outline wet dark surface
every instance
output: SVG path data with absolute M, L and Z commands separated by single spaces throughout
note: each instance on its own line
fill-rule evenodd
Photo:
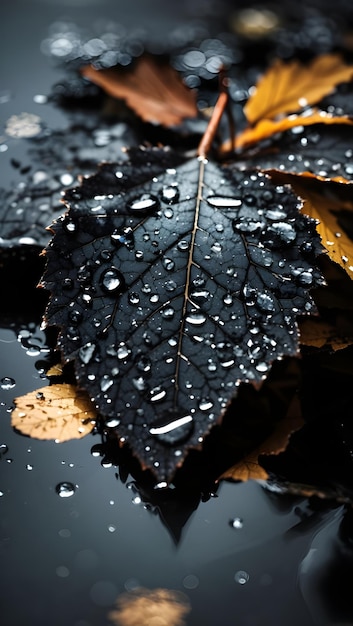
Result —
M 17 250 L 1 256 L 0 371 L 0 552 L 1 556 L 0 611 L 3 626 L 109 626 L 109 614 L 118 596 L 127 591 L 160 588 L 184 593 L 183 601 L 191 606 L 184 620 L 188 626 L 284 626 L 350 626 L 353 622 L 353 609 L 347 583 L 353 579 L 352 511 L 347 507 L 328 500 L 290 496 L 274 492 L 257 483 L 236 484 L 221 483 L 211 495 L 186 486 L 177 495 L 141 486 L 131 461 L 115 467 L 116 450 L 98 434 L 61 444 L 30 439 L 13 431 L 9 421 L 14 398 L 49 383 L 44 374 L 56 338 L 39 329 L 46 298 L 44 291 L 34 290 L 43 266 L 35 251 L 25 254 Z M 26 112 L 40 116 L 42 125 L 57 130 L 68 125 L 66 114 L 54 105 L 35 102 L 33 96 L 47 94 L 63 73 L 40 51 L 40 43 L 47 38 L 49 26 L 58 20 L 73 21 L 89 28 L 102 14 L 131 26 L 142 12 L 147 13 L 144 20 L 156 34 L 183 18 L 185 6 L 153 2 L 155 13 L 142 2 L 67 2 L 21 1 L 10 2 L 1 21 L 1 122 L 4 126 L 11 115 Z M 24 176 L 10 161 L 30 163 L 25 140 L 7 137 L 0 143 L 8 147 L 0 153 L 2 187 L 10 191 Z M 143 626 L 145 622 L 137 617 L 136 625 Z M 115 622 L 127 626 L 127 620 Z

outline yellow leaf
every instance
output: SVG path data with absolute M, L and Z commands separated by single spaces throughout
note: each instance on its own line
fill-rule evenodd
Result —
M 300 337 L 300 344 L 318 348 L 329 346 L 335 351 L 345 348 L 353 344 L 353 337 L 344 337 L 339 335 L 335 326 L 319 318 L 310 318 L 306 318 L 299 321 Z
M 121 99 L 145 121 L 155 123 L 159 123 L 168 127 L 180 124 L 185 117 L 196 117 L 198 113 L 195 92 L 185 86 L 176 70 L 169 66 L 157 63 L 150 55 L 143 55 L 134 65 L 132 69 L 119 71 L 115 68 L 97 69 L 91 65 L 82 68 L 81 72 L 83 76 L 99 86 L 112 96 Z
M 15 399 L 15 408 L 12 413 L 11 425 L 25 435 L 40 439 L 52 439 L 61 442 L 76 438 L 80 438 L 91 432 L 95 424 L 96 412 L 90 400 L 85 392 L 79 390 L 76 386 L 68 384 L 58 384 L 42 388 Z
M 227 152 L 233 149 L 241 149 L 265 139 L 277 133 L 284 132 L 290 129 L 300 126 L 306 126 L 318 123 L 325 124 L 342 124 L 353 125 L 353 120 L 345 116 L 337 117 L 323 111 L 315 110 L 310 115 L 300 114 L 295 114 L 276 120 L 265 119 L 261 120 L 253 127 L 247 127 L 236 137 L 234 142 L 227 140 L 222 146 L 222 152 Z
M 276 426 L 272 434 L 259 446 L 234 466 L 223 473 L 220 479 L 230 479 L 238 481 L 255 480 L 266 480 L 268 477 L 266 470 L 259 465 L 259 455 L 265 455 L 278 454 L 286 449 L 289 440 L 292 433 L 300 429 L 304 424 L 301 413 L 298 399 L 295 397 L 285 418 L 277 422 Z
M 322 244 L 326 249 L 330 258 L 344 268 L 348 275 L 353 279 L 353 242 L 340 225 L 336 213 L 342 210 L 351 211 L 353 216 L 353 203 L 345 202 L 336 197 L 330 197 L 320 194 L 313 190 L 301 180 L 301 176 L 292 176 L 287 178 L 297 194 L 303 198 L 304 202 L 302 212 L 318 221 L 317 230 L 321 237 Z
M 296 112 L 305 106 L 318 103 L 322 98 L 332 92 L 339 83 L 350 81 L 353 76 L 353 66 L 346 65 L 339 54 L 326 54 L 316 57 L 310 64 L 304 65 L 297 61 L 285 62 L 277 59 L 274 63 L 260 80 L 253 95 L 249 99 L 244 109 L 248 121 L 252 125 L 263 119 L 273 119 L 280 115 Z
M 62 365 L 59 363 L 54 365 L 46 372 L 46 376 L 49 377 L 55 377 L 62 376 L 63 372 Z

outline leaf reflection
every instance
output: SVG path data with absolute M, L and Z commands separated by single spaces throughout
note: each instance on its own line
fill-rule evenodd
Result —
M 143 588 L 139 588 L 131 592 L 121 594 L 118 598 L 116 604 L 117 608 L 109 613 L 109 619 L 117 626 L 185 626 L 183 618 L 190 610 L 190 606 L 187 597 L 182 593 L 177 591 L 160 588 L 152 590 Z

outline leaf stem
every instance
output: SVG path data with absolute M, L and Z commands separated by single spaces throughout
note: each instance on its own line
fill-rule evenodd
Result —
M 219 96 L 214 108 L 213 112 L 208 125 L 198 147 L 197 154 L 199 158 L 206 158 L 209 152 L 216 133 L 219 125 L 220 120 L 227 106 L 228 102 L 228 95 L 227 91 L 222 91 Z

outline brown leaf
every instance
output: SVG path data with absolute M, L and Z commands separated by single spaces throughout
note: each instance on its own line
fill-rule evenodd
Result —
M 283 132 L 298 126 L 306 126 L 318 123 L 331 124 L 342 124 L 353 125 L 353 120 L 345 116 L 337 117 L 323 111 L 315 110 L 310 115 L 300 114 L 294 114 L 277 120 L 265 119 L 259 121 L 254 127 L 250 126 L 246 128 L 235 138 L 234 142 L 227 140 L 222 146 L 222 152 L 227 152 L 233 149 L 238 149 L 245 148 L 252 144 L 259 142 L 277 133 Z
M 353 344 L 353 336 L 349 337 L 340 336 L 336 327 L 328 322 L 319 318 L 304 318 L 299 322 L 300 336 L 300 343 L 303 345 L 319 348 L 330 346 L 335 351 L 345 348 Z
M 12 426 L 25 435 L 40 439 L 54 439 L 59 442 L 82 437 L 91 432 L 95 424 L 96 412 L 86 393 L 79 390 L 76 386 L 68 384 L 58 384 L 42 388 L 15 399 L 15 408 L 12 413 Z
M 276 118 L 276 116 L 297 111 L 308 105 L 316 104 L 325 96 L 332 92 L 338 84 L 352 79 L 353 73 L 353 66 L 346 65 L 339 54 L 326 54 L 316 57 L 309 65 L 304 65 L 295 60 L 287 63 L 277 59 L 260 80 L 253 95 L 249 99 L 244 109 L 246 117 L 251 125 L 256 124 L 259 120 Z
M 225 479 L 230 479 L 238 481 L 255 480 L 267 480 L 268 476 L 267 472 L 259 463 L 259 455 L 267 455 L 278 454 L 286 449 L 289 440 L 292 433 L 300 429 L 304 424 L 301 414 L 298 398 L 295 396 L 286 417 L 278 421 L 272 434 L 259 446 L 238 463 L 221 475 L 220 480 Z
M 115 68 L 97 69 L 92 65 L 83 67 L 81 71 L 83 76 L 104 89 L 107 93 L 116 98 L 123 99 L 129 107 L 135 111 L 144 121 L 161 124 L 168 127 L 176 126 L 181 123 L 184 118 L 196 117 L 198 113 L 195 92 L 185 86 L 176 70 L 165 64 L 159 64 L 150 55 L 144 55 L 137 61 L 132 70 L 124 71 Z
M 63 369 L 61 363 L 58 363 L 54 365 L 46 372 L 46 376 L 49 377 L 55 377 L 62 376 L 63 372 Z

